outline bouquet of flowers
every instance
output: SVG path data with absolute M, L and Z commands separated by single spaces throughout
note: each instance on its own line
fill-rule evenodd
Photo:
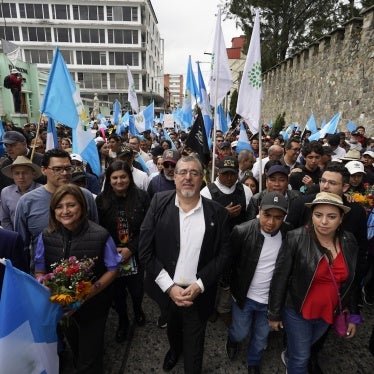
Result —
M 351 193 L 350 194 L 354 200 L 354 201 L 362 204 L 369 213 L 374 206 L 374 186 L 370 186 L 367 182 L 364 185 L 365 190 L 364 193 L 353 192 Z
M 58 262 L 51 265 L 53 272 L 45 275 L 40 279 L 41 283 L 49 289 L 51 293 L 50 300 L 70 309 L 77 309 L 85 300 L 89 294 L 95 277 L 92 269 L 95 263 L 95 259 L 89 258 L 85 258 L 78 261 L 76 257 L 72 256 L 67 259 L 63 259 Z

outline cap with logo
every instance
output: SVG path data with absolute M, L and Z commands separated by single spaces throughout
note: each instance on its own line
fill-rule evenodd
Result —
M 287 213 L 288 206 L 288 202 L 284 196 L 277 192 L 267 192 L 263 197 L 260 206 L 260 210 L 278 209 L 284 212 L 285 213 Z
M 117 153 L 117 157 L 121 157 L 131 155 L 132 157 L 134 153 L 133 149 L 127 146 L 121 146 L 120 150 Z
M 168 162 L 170 162 L 176 164 L 180 157 L 179 152 L 175 150 L 169 149 L 168 149 L 163 152 L 163 163 Z
M 217 163 L 217 167 L 218 167 L 220 173 L 231 172 L 238 173 L 239 169 L 238 161 L 236 157 L 232 156 L 229 156 L 225 157 Z
M 4 135 L 2 140 L 0 143 L 1 144 L 13 144 L 17 142 L 24 142 L 26 141 L 26 137 L 25 139 L 24 135 L 17 131 L 6 131 Z
M 345 166 L 348 170 L 351 176 L 352 175 L 357 173 L 361 173 L 366 174 L 366 173 L 364 170 L 364 164 L 359 161 L 351 161 L 346 164 L 345 165 Z

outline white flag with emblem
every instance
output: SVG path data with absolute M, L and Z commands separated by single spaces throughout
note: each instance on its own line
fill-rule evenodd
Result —
M 244 69 L 239 91 L 236 113 L 242 116 L 247 122 L 252 133 L 259 133 L 259 125 L 261 113 L 262 88 L 260 38 L 260 19 L 259 12 L 257 9 L 249 48 Z
M 127 65 L 128 85 L 128 100 L 130 103 L 132 110 L 136 112 L 137 113 L 139 113 L 139 106 L 136 93 L 135 86 L 131 71 L 129 65 Z

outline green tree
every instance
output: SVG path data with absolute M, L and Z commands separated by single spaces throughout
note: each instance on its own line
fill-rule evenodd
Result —
M 234 118 L 236 114 L 237 101 L 238 97 L 238 92 L 236 88 L 231 95 L 230 105 L 229 112 L 232 119 L 234 119 Z
M 226 0 L 224 11 L 226 17 L 235 19 L 238 26 L 242 28 L 246 35 L 247 43 L 249 43 L 254 21 L 255 8 L 259 8 L 261 17 L 261 35 L 262 67 L 264 71 L 284 60 L 289 55 L 300 49 L 304 48 L 314 40 L 331 31 L 352 17 L 358 16 L 361 7 L 368 7 L 373 0 L 362 1 L 357 8 L 354 0 L 347 1 L 337 0 L 248 0 Z
M 279 114 L 274 122 L 274 123 L 271 130 L 271 134 L 276 136 L 280 133 L 279 132 L 283 130 L 285 126 L 285 117 L 286 113 L 284 112 L 281 114 Z

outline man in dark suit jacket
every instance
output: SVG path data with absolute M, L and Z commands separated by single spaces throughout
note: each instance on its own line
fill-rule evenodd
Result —
M 12 261 L 12 265 L 23 271 L 28 272 L 27 258 L 25 255 L 23 241 L 21 237 L 18 233 L 8 230 L 6 230 L 0 227 L 0 258 L 4 258 L 8 259 Z M 5 269 L 4 265 L 0 264 L 0 297 L 1 293 Z
M 141 228 L 139 247 L 139 257 L 146 270 L 146 275 L 150 282 L 146 282 L 154 289 L 148 290 L 158 302 L 168 304 L 168 320 L 167 331 L 170 348 L 165 357 L 163 369 L 168 372 L 176 365 L 179 355 L 183 352 L 185 373 L 201 373 L 206 324 L 209 316 L 213 312 L 218 278 L 229 261 L 230 254 L 228 224 L 228 214 L 225 208 L 215 202 L 199 196 L 203 173 L 201 164 L 193 155 L 179 159 L 174 172 L 176 191 L 167 191 L 155 194 Z

